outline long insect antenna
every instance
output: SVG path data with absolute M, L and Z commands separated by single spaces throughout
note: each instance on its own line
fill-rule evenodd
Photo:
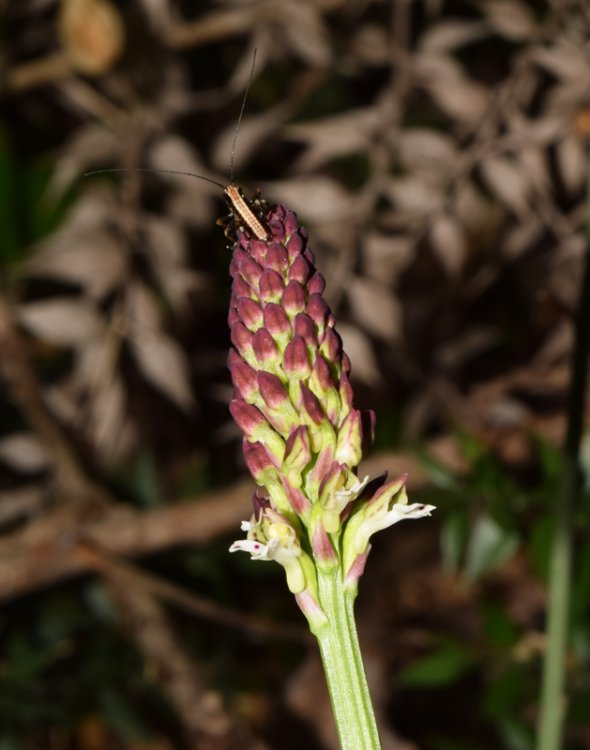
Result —
M 203 180 L 213 184 L 225 191 L 225 186 L 221 183 L 211 178 L 199 174 L 186 171 L 182 171 L 165 169 L 161 169 L 139 168 L 135 169 L 125 168 L 110 168 L 106 169 L 94 170 L 84 174 L 83 176 L 87 177 L 98 174 L 121 172 L 163 173 L 166 174 L 173 174 L 185 176 L 189 176 Z
M 240 112 L 238 118 L 233 137 L 230 154 L 230 183 L 233 183 L 234 179 L 234 165 L 236 146 L 239 130 L 244 112 L 246 103 L 254 75 L 257 50 L 255 47 L 253 54 L 252 64 L 249 78 L 243 98 Z

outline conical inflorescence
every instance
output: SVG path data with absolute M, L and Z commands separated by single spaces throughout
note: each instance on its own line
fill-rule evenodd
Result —
M 237 230 L 230 270 L 233 281 L 229 317 L 233 347 L 228 358 L 235 392 L 229 409 L 244 435 L 243 446 L 246 463 L 257 484 L 252 519 L 242 525 L 248 538 L 234 543 L 230 550 L 246 550 L 256 559 L 274 559 L 285 567 L 289 586 L 308 618 L 316 614 L 315 567 L 340 567 L 343 576 L 354 587 L 365 563 L 371 533 L 404 518 L 430 514 L 431 506 L 406 504 L 405 476 L 379 488 L 370 497 L 367 492 L 368 477 L 360 481 L 355 470 L 373 437 L 374 414 L 355 409 L 349 377 L 350 363 L 335 327 L 335 320 L 323 296 L 325 280 L 316 269 L 314 255 L 308 246 L 307 233 L 293 212 L 280 205 L 268 208 L 262 218 L 268 231 L 268 240 L 255 239 L 245 226 Z

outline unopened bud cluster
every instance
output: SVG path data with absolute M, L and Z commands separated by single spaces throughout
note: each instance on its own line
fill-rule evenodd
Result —
M 403 518 L 429 514 L 431 506 L 406 504 L 405 477 L 378 488 L 371 498 L 366 491 L 368 477 L 360 481 L 355 471 L 373 437 L 374 413 L 355 410 L 349 377 L 350 363 L 335 327 L 335 319 L 323 297 L 325 280 L 315 267 L 314 255 L 307 245 L 307 235 L 293 212 L 280 205 L 268 209 L 265 218 L 269 240 L 255 240 L 247 230 L 238 229 L 230 270 L 233 280 L 229 319 L 233 346 L 228 359 L 235 391 L 229 410 L 244 434 L 243 446 L 246 463 L 258 486 L 252 519 L 242 525 L 248 538 L 234 543 L 230 550 L 246 550 L 256 559 L 274 559 L 285 567 L 289 586 L 308 618 L 321 616 L 316 597 L 316 569 L 340 568 L 351 588 L 355 587 L 369 550 L 370 534 Z

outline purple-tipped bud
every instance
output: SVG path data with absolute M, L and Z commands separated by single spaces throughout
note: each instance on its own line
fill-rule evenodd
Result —
M 281 302 L 283 307 L 290 318 L 305 310 L 306 298 L 304 289 L 300 282 L 296 280 L 292 280 L 288 284 L 283 293 Z
M 306 313 L 300 313 L 293 319 L 294 336 L 302 338 L 309 349 L 312 350 L 317 348 L 317 338 L 315 325 L 311 318 Z
M 232 343 L 241 356 L 247 361 L 251 363 L 253 356 L 253 338 L 252 334 L 242 322 L 236 322 L 231 329 L 231 339 Z
M 246 403 L 243 399 L 238 398 L 232 400 L 229 406 L 230 412 L 234 420 L 238 426 L 244 433 L 247 437 L 254 436 L 258 428 L 267 425 L 267 421 L 258 408 L 250 404 Z
M 267 250 L 266 259 L 266 266 L 278 272 L 283 273 L 288 269 L 288 257 L 287 252 L 281 244 L 277 243 L 273 243 Z
M 229 310 L 228 317 L 228 325 L 232 328 L 234 324 L 240 321 L 240 318 L 236 309 L 234 306 L 231 306 Z
M 335 456 L 337 461 L 351 468 L 358 466 L 362 457 L 363 435 L 361 411 L 353 409 L 349 413 L 340 427 L 338 434 L 336 450 Z
M 276 302 L 280 301 L 284 288 L 284 284 L 282 276 L 278 272 L 271 269 L 265 269 L 260 277 L 259 286 L 259 294 L 261 302 Z
M 277 361 L 279 357 L 279 350 L 273 338 L 265 328 L 261 328 L 256 331 L 251 340 L 251 346 L 257 361 L 262 368 L 269 363 Z
M 311 274 L 311 268 L 308 262 L 300 255 L 298 255 L 293 262 L 288 271 L 288 280 L 296 280 L 305 285 Z M 301 237 L 297 239 L 301 241 Z
M 243 447 L 244 457 L 249 470 L 256 482 L 261 483 L 264 481 L 265 475 L 270 470 L 275 470 L 276 466 L 272 456 L 267 450 L 263 444 L 259 442 L 251 442 L 244 438 Z
M 261 370 L 258 374 L 258 384 L 262 397 L 269 408 L 273 409 L 277 409 L 287 402 L 289 397 L 286 389 L 277 376 Z
M 330 312 L 327 304 L 323 298 L 318 294 L 312 294 L 309 298 L 306 311 L 307 313 L 312 319 L 320 331 L 322 331 L 327 327 L 328 316 Z
M 239 272 L 249 285 L 257 288 L 260 277 L 262 273 L 262 268 L 259 263 L 253 260 L 253 258 L 247 256 L 239 263 Z
M 276 340 L 291 334 L 291 325 L 288 317 L 284 309 L 279 304 L 271 303 L 267 303 L 264 308 L 264 321 L 265 327 Z
M 248 296 L 251 294 L 251 286 L 239 275 L 235 275 L 232 286 L 232 293 L 235 299 Z
M 342 353 L 342 342 L 340 337 L 334 329 L 329 327 L 325 331 L 320 341 L 320 351 L 327 361 L 333 363 L 338 363 L 341 361 Z
M 237 300 L 237 310 L 239 317 L 250 331 L 255 331 L 263 325 L 263 311 L 259 304 L 250 298 L 246 297 L 242 297 Z
M 307 377 L 311 372 L 311 368 L 308 351 L 304 340 L 299 337 L 295 337 L 290 341 L 285 350 L 283 356 L 283 368 L 290 377 L 301 378 Z
M 258 384 L 256 371 L 239 357 L 230 367 L 231 377 L 238 396 L 249 403 L 254 403 L 258 396 Z
M 307 287 L 310 294 L 317 294 L 322 295 L 325 289 L 325 279 L 320 273 L 316 271 L 307 283 Z
M 302 402 L 302 406 L 306 413 L 313 423 L 320 425 L 326 417 L 319 401 L 315 395 L 303 384 L 301 386 Z

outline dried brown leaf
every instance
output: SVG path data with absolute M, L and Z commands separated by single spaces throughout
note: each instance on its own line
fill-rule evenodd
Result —
M 372 232 L 365 236 L 363 244 L 366 274 L 375 280 L 393 283 L 411 262 L 415 253 L 415 248 L 411 238 L 404 235 L 392 236 Z
M 14 469 L 20 472 L 29 473 L 34 473 L 45 470 L 48 466 L 48 458 L 44 447 L 39 440 L 37 436 L 32 433 L 20 432 L 11 434 L 1 439 L 0 440 L 0 461 Z
M 90 123 L 79 128 L 62 149 L 55 163 L 55 167 L 47 191 L 47 197 L 51 200 L 56 201 L 60 199 L 68 188 L 87 171 L 97 164 L 111 165 L 117 163 L 121 155 L 122 145 L 113 132 L 102 124 Z
M 502 36 L 508 39 L 516 41 L 528 39 L 535 31 L 536 25 L 534 16 L 530 8 L 515 0 L 488 0 L 483 7 L 487 21 L 492 28 Z
M 350 194 L 336 181 L 327 177 L 316 176 L 292 178 L 288 180 L 265 183 L 265 193 L 273 196 L 273 199 L 288 206 L 304 216 L 310 222 L 324 222 L 346 220 L 351 220 L 354 216 L 357 209 L 357 204 L 354 196 Z
M 127 266 L 127 259 L 123 248 L 118 242 L 115 235 L 102 228 L 89 228 L 86 232 L 69 231 L 73 228 L 67 222 L 65 227 L 42 243 L 26 265 L 28 273 L 80 284 L 92 298 L 99 299 L 109 292 L 124 278 Z
M 126 442 L 126 432 L 131 428 L 126 426 L 125 397 L 123 386 L 119 378 L 110 379 L 99 391 L 94 393 L 90 405 L 90 414 L 85 425 L 90 438 L 103 460 L 108 462 L 111 458 L 119 454 L 122 448 L 122 443 Z
M 100 335 L 104 329 L 104 324 L 98 312 L 86 300 L 66 297 L 61 297 L 43 301 L 21 305 L 18 311 L 19 319 L 23 325 L 40 338 L 50 343 L 65 346 L 84 346 L 90 338 Z
M 194 401 L 190 385 L 188 366 L 185 355 L 178 343 L 161 331 L 149 331 L 144 329 L 140 334 L 136 333 L 131 340 L 132 348 L 138 365 L 146 379 L 155 386 L 182 409 L 187 410 L 193 406 Z
M 402 320 L 402 312 L 400 304 L 391 289 L 373 280 L 357 276 L 348 280 L 347 287 L 347 294 L 355 320 L 371 334 L 387 341 L 391 341 L 399 338 Z
M 487 35 L 488 32 L 483 23 L 456 19 L 448 19 L 432 25 L 422 36 L 420 42 L 420 48 L 429 52 L 448 52 L 474 42 Z
M 530 214 L 525 220 L 518 223 L 506 235 L 502 247 L 502 254 L 509 259 L 515 260 L 530 249 L 541 237 L 544 227 L 538 216 L 534 214 Z
M 333 117 L 323 118 L 307 123 L 298 123 L 285 127 L 286 138 L 306 143 L 306 147 L 301 156 L 297 159 L 296 168 L 302 171 L 312 170 L 334 158 L 354 153 L 366 151 L 370 144 L 379 125 L 379 117 L 374 108 L 351 111 Z
M 426 180 L 422 179 L 417 175 L 399 177 L 390 179 L 386 186 L 387 193 L 397 208 L 417 217 L 424 217 L 440 207 L 443 199 L 443 194 Z
M 313 66 L 324 67 L 329 65 L 332 55 L 330 44 L 330 35 L 323 21 L 319 7 L 312 3 L 296 2 L 298 3 L 282 3 L 280 16 L 279 16 L 287 43 L 291 50 L 305 62 Z
M 455 217 L 447 214 L 443 214 L 435 218 L 431 228 L 430 236 L 434 253 L 448 274 L 452 277 L 457 275 L 463 267 L 467 254 L 467 243 L 463 229 Z
M 450 117 L 469 124 L 473 124 L 481 118 L 487 109 L 489 100 L 489 92 L 484 86 L 468 78 L 456 61 L 444 54 L 429 54 L 420 54 L 416 60 L 416 72 L 423 86 L 429 93 L 437 105 Z
M 570 79 L 587 82 L 590 75 L 590 62 L 582 49 L 565 38 L 561 37 L 549 46 L 545 47 L 536 47 L 531 50 L 531 59 L 558 78 L 566 80 Z
M 570 193 L 575 193 L 579 192 L 585 183 L 588 167 L 586 151 L 583 140 L 573 133 L 568 135 L 558 144 L 556 152 L 557 158 L 557 162 L 563 184 Z
M 163 331 L 160 311 L 153 295 L 148 288 L 139 283 L 134 283 L 128 293 L 129 309 L 129 339 L 139 367 L 146 378 L 184 410 L 191 408 L 194 401 L 190 385 L 189 370 L 185 354 L 179 345 Z
M 436 171 L 445 170 L 458 159 L 457 149 L 452 139 L 447 135 L 429 128 L 405 128 L 398 136 L 400 163 L 410 171 L 419 170 Z
M 518 214 L 524 215 L 529 211 L 528 198 L 531 185 L 516 165 L 505 157 L 492 156 L 485 159 L 481 165 L 482 174 L 490 188 L 503 203 Z

